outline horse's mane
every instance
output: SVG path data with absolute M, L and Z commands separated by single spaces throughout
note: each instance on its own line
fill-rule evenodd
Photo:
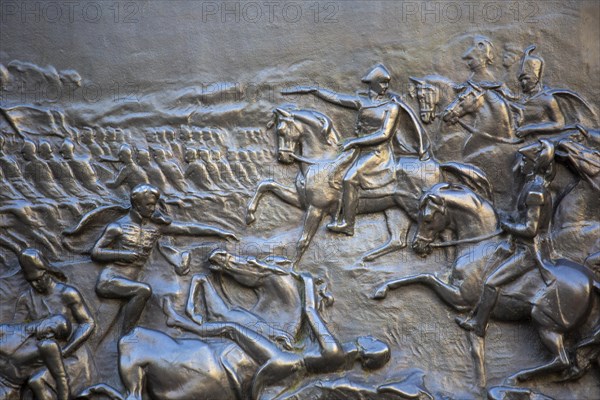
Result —
M 422 204 L 423 205 L 432 198 L 428 195 L 438 196 L 443 199 L 445 203 L 450 205 L 454 208 L 458 208 L 464 210 L 480 209 L 484 207 L 495 213 L 494 209 L 491 203 L 465 185 L 450 183 L 441 183 L 435 185 L 428 191 L 424 194 L 421 200 Z
M 416 82 L 418 81 L 423 82 L 436 88 L 441 96 L 443 94 L 448 94 L 446 93 L 451 90 L 449 98 L 450 97 L 454 96 L 455 89 L 457 85 L 455 82 L 444 76 L 436 74 L 431 74 L 420 78 L 411 78 L 411 81 Z
M 333 146 L 338 144 L 341 138 L 339 134 L 335 128 L 331 119 L 323 113 L 313 110 L 306 109 L 304 110 L 295 110 L 291 111 L 297 119 L 310 125 L 318 127 L 322 136 L 323 136 L 328 144 Z

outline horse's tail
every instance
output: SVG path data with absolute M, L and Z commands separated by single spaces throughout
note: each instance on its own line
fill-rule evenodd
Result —
M 102 383 L 91 386 L 85 389 L 73 398 L 76 400 L 92 400 L 98 398 L 102 398 L 97 396 L 107 397 L 111 400 L 125 400 L 125 396 L 118 391 L 114 388 L 106 384 Z
M 483 171 L 477 167 L 471 164 L 452 162 L 449 162 L 440 164 L 440 170 L 445 174 L 449 173 L 455 177 L 458 181 L 483 196 L 487 199 L 491 200 L 493 199 L 492 192 L 492 185 Z

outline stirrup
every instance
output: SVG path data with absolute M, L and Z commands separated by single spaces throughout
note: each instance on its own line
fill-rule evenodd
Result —
M 327 224 L 327 228 L 331 231 L 337 233 L 342 233 L 349 236 L 353 236 L 354 234 L 354 228 L 353 226 L 349 226 L 347 223 L 343 222 L 344 223 L 337 224 L 333 223 Z

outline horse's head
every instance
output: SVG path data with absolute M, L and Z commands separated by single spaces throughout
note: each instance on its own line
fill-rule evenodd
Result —
M 239 282 L 248 286 L 255 286 L 263 279 L 270 276 L 279 275 L 289 275 L 290 272 L 276 264 L 285 264 L 285 260 L 278 262 L 279 263 L 258 260 L 253 257 L 236 256 L 222 249 L 217 249 L 210 254 L 209 259 L 210 265 L 209 267 L 211 271 L 224 273 L 230 276 Z
M 445 109 L 442 117 L 444 121 L 453 124 L 457 123 L 460 118 L 466 115 L 474 113 L 482 107 L 485 101 L 484 97 L 486 90 L 476 83 L 468 80 L 467 84 L 457 86 L 456 90 L 460 93 Z
M 274 126 L 277 137 L 277 158 L 279 162 L 286 164 L 290 164 L 295 161 L 293 155 L 297 154 L 300 146 L 300 140 L 302 133 L 302 129 L 293 112 L 282 108 L 276 108 L 273 112 L 275 117 L 268 127 Z
M 447 214 L 447 209 L 444 198 L 436 190 L 432 189 L 423 196 L 420 201 L 418 219 L 418 225 L 412 243 L 412 247 L 415 252 L 424 257 L 430 254 L 432 250 L 430 245 L 438 236 L 438 235 L 448 227 L 450 220 Z
M 410 95 L 417 98 L 419 105 L 419 112 L 421 120 L 426 124 L 428 124 L 434 121 L 436 117 L 437 106 L 440 100 L 440 88 L 427 82 L 426 80 L 412 77 L 409 77 L 410 81 L 415 85 L 410 87 Z

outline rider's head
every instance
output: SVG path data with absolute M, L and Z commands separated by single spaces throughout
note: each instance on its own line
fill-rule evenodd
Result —
M 554 177 L 555 173 L 554 162 L 555 149 L 553 144 L 547 140 L 543 139 L 519 149 L 519 153 L 521 154 L 521 172 L 526 175 L 530 175 L 534 174 L 543 176 L 545 179 L 550 180 Z
M 390 347 L 384 342 L 370 336 L 362 336 L 356 339 L 356 344 L 358 351 L 358 359 L 360 362 L 363 369 L 368 370 L 375 370 L 383 367 L 390 359 Z
M 369 84 L 369 89 L 379 95 L 385 94 L 389 87 L 389 83 L 391 79 L 391 74 L 383 64 L 378 64 L 370 70 L 361 80 L 365 83 Z
M 513 65 L 518 61 L 522 54 L 522 50 L 516 45 L 507 42 L 504 46 L 504 51 L 502 60 L 502 64 L 505 68 L 509 68 Z
M 158 188 L 149 184 L 140 184 L 132 189 L 130 197 L 131 203 L 134 209 L 144 218 L 150 218 L 154 215 L 160 195 Z
M 462 59 L 466 61 L 469 69 L 473 71 L 484 68 L 493 63 L 494 59 L 493 49 L 494 47 L 490 39 L 483 36 L 475 36 L 473 45 L 462 55 Z
M 42 320 L 37 326 L 35 330 L 37 340 L 54 338 L 58 340 L 66 340 L 70 335 L 72 330 L 72 326 L 70 322 L 64 316 L 60 315 L 53 315 Z
M 543 71 L 544 61 L 540 56 L 530 54 L 536 49 L 536 45 L 532 45 L 525 50 L 522 58 L 518 77 L 522 90 L 526 93 L 530 92 L 541 82 Z

